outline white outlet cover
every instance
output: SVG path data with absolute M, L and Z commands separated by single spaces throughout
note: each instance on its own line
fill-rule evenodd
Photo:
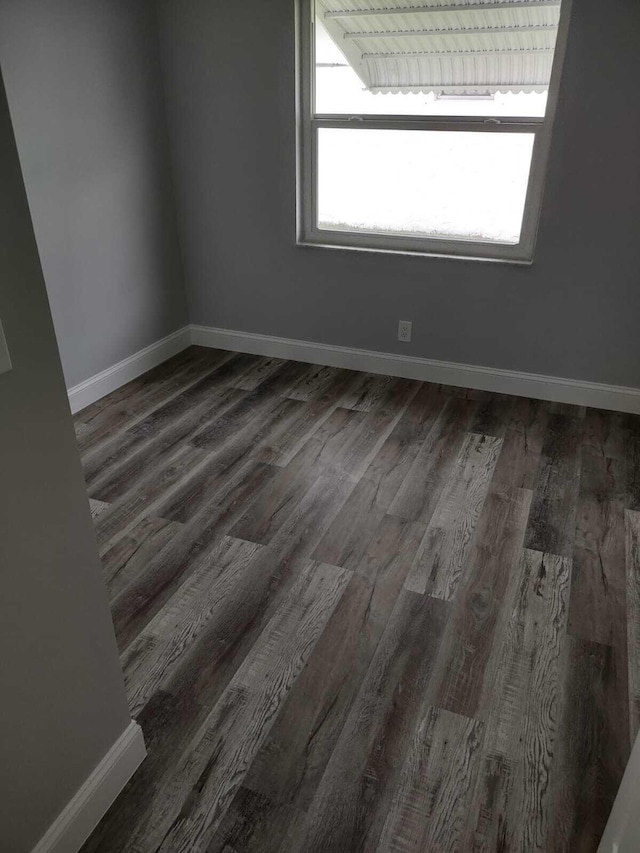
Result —
M 400 320 L 398 324 L 398 340 L 402 342 L 411 342 L 412 336 L 412 321 L 404 320 Z
M 12 367 L 10 356 L 5 337 L 1 321 L 0 322 L 0 374 L 10 371 Z

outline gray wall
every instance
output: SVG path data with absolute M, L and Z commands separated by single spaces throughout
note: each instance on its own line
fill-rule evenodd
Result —
M 0 0 L 0 57 L 32 215 L 68 388 L 99 372 L 185 325 L 187 314 L 175 220 L 175 211 L 158 52 L 154 0 Z
M 160 0 L 162 45 L 181 239 L 193 323 L 460 362 L 640 387 L 640 110 L 638 106 L 640 5 L 636 0 L 576 0 L 536 257 L 532 268 L 294 247 L 294 47 L 293 0 L 247 0 L 241 3 L 215 3 L 210 0 Z M 397 319 L 414 320 L 414 344 L 407 346 L 396 343 Z
M 129 717 L 119 662 L 53 328 L 2 84 L 0 79 L 0 315 L 13 363 L 13 371 L 0 375 L 0 605 L 0 741 L 0 849 L 5 853 L 23 853 L 29 851 L 128 725 Z

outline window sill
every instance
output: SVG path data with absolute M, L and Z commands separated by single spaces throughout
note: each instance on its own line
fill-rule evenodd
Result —
M 341 251 L 392 255 L 407 256 L 417 258 L 431 258 L 443 260 L 450 260 L 479 262 L 497 264 L 506 264 L 518 266 L 533 266 L 533 259 L 522 259 L 480 256 L 476 256 L 469 254 L 456 254 L 443 252 L 400 249 L 346 245 L 318 242 L 309 240 L 299 239 L 295 242 L 298 248 L 323 249 L 328 249 Z

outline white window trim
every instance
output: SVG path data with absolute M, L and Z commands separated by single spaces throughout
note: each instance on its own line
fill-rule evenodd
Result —
M 563 0 L 548 96 L 545 118 L 417 116 L 361 115 L 347 118 L 343 115 L 314 115 L 315 49 L 313 10 L 315 0 L 296 0 L 296 15 L 297 187 L 297 245 L 317 247 L 503 262 L 522 264 L 532 264 L 542 206 L 550 147 L 567 40 L 572 0 Z M 504 132 L 533 132 L 535 136 L 520 242 L 515 245 L 467 240 L 385 235 L 368 232 L 344 232 L 317 227 L 317 141 L 319 128 L 355 128 L 447 131 Z

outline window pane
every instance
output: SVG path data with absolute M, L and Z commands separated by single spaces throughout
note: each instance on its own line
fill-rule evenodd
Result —
M 384 14 L 353 14 L 354 0 L 315 0 L 316 114 L 477 115 L 542 117 L 545 113 L 561 4 L 526 7 L 504 4 L 504 8 L 482 10 L 483 0 L 475 0 L 476 8 L 441 12 L 432 10 L 439 4 L 431 0 L 420 0 L 415 11 L 407 13 L 407 0 L 368 0 L 362 7 L 372 10 L 384 8 Z M 461 5 L 455 0 L 450 0 L 446 5 Z
M 319 128 L 318 133 L 318 226 L 322 229 L 440 238 L 451 238 L 517 245 L 520 236 L 535 134 L 524 133 L 462 132 Z

